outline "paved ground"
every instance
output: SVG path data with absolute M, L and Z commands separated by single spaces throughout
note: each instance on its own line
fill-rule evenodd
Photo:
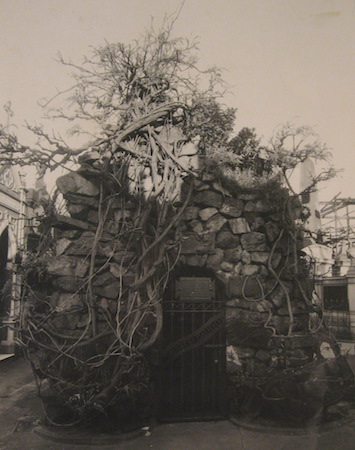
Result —
M 352 450 L 355 446 L 355 420 L 331 425 L 329 429 L 312 428 L 300 430 L 295 434 L 289 434 L 288 430 L 252 429 L 238 426 L 229 421 L 190 423 L 168 424 L 160 425 L 152 429 L 139 430 L 125 439 L 107 440 L 107 436 L 90 437 L 86 435 L 81 438 L 77 434 L 73 436 L 70 431 L 51 433 L 39 426 L 38 422 L 42 416 L 42 411 L 30 370 L 25 361 L 18 358 L 0 362 L 0 449 L 37 450 L 63 450 L 104 449 L 143 450 L 148 449 L 165 450 L 287 450 Z M 59 438 L 60 443 L 47 438 Z M 81 445 L 77 445 L 76 438 L 80 438 Z

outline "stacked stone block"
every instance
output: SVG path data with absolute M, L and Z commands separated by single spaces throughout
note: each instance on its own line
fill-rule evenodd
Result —
M 99 181 L 92 177 L 92 181 L 78 173 L 71 173 L 57 179 L 57 185 L 65 200 L 70 216 L 57 216 L 55 224 L 57 238 L 56 242 L 55 255 L 49 262 L 47 266 L 47 272 L 51 276 L 54 290 L 50 299 L 53 313 L 50 320 L 56 329 L 72 336 L 80 336 L 88 323 L 90 299 L 88 295 L 94 303 L 97 316 L 97 333 L 101 333 L 107 326 L 106 314 L 116 315 L 117 311 L 118 299 L 120 293 L 134 281 L 134 273 L 131 269 L 137 254 L 130 249 L 129 238 L 123 232 L 122 224 L 132 221 L 132 207 L 125 199 L 123 208 L 123 198 L 117 199 L 110 207 L 103 222 L 99 226 Z M 107 204 L 103 203 L 100 207 L 101 212 L 105 210 Z M 96 231 L 102 226 L 101 232 Z
M 290 242 L 283 238 L 278 242 L 282 228 L 281 219 L 282 212 L 276 202 L 270 203 L 261 192 L 247 192 L 231 193 L 211 176 L 206 174 L 200 178 L 195 178 L 191 200 L 184 212 L 177 229 L 181 247 L 179 264 L 207 269 L 223 282 L 226 307 L 227 344 L 232 346 L 244 368 L 254 375 L 262 375 L 271 369 L 286 366 L 296 367 L 313 358 L 309 348 L 314 344 L 311 339 L 285 351 L 280 349 L 280 337 L 288 335 L 290 316 L 286 299 L 288 293 L 292 301 L 293 326 L 291 331 L 298 333 L 308 329 L 310 309 L 304 300 L 303 294 L 309 295 L 309 285 L 302 279 L 303 293 L 289 274 L 292 261 Z M 119 195 L 110 206 L 98 237 L 99 210 L 105 210 L 105 204 L 99 205 L 99 181 L 91 171 L 88 177 L 85 166 L 77 173 L 71 173 L 58 179 L 57 184 L 65 199 L 70 216 L 59 216 L 56 223 L 57 233 L 56 256 L 49 262 L 47 270 L 53 279 L 54 291 L 50 300 L 55 312 L 51 319 L 55 327 L 72 336 L 79 336 L 88 323 L 88 294 L 93 295 L 98 314 L 98 333 L 105 328 L 105 314 L 116 314 L 120 294 L 134 283 L 134 263 L 139 257 L 127 231 L 122 235 L 122 224 L 133 223 L 138 211 L 133 202 Z M 120 298 L 120 309 L 124 311 L 124 299 Z M 275 273 L 280 275 L 280 279 L 275 279 Z M 96 255 L 92 261 L 93 249 Z
M 181 243 L 181 263 L 188 266 L 205 268 L 214 272 L 216 277 L 223 282 L 226 305 L 227 344 L 231 347 L 227 354 L 238 354 L 238 362 L 250 375 L 263 376 L 271 371 L 288 367 L 298 367 L 312 360 L 313 353 L 310 349 L 314 344 L 312 338 L 288 345 L 287 335 L 289 330 L 290 318 L 287 302 L 287 294 L 291 300 L 293 321 L 292 334 L 308 333 L 311 308 L 304 298 L 311 298 L 311 285 L 304 279 L 296 281 L 292 275 L 292 243 L 289 236 L 279 236 L 285 225 L 282 221 L 282 202 L 270 201 L 263 192 L 246 192 L 232 193 L 209 175 L 204 175 L 201 179 L 195 180 L 191 202 L 185 211 L 180 229 Z M 238 369 L 236 362 L 229 359 L 227 367 L 231 372 Z M 302 240 L 300 235 L 298 245 Z
M 240 374 L 248 379 L 256 379 L 255 385 L 264 386 L 271 380 L 283 387 L 275 393 L 277 399 L 287 391 L 286 399 L 308 398 L 314 390 L 314 378 L 310 371 L 304 383 L 304 377 L 278 382 L 278 376 L 289 372 L 290 376 L 299 369 L 312 366 L 319 345 L 317 333 L 310 332 L 310 321 L 314 309 L 311 303 L 312 287 L 306 275 L 295 271 L 295 264 L 302 266 L 297 250 L 301 248 L 302 235 L 295 232 L 294 221 L 300 216 L 300 207 L 296 202 L 289 212 L 290 223 L 285 223 L 283 199 L 288 196 L 281 190 L 269 194 L 258 191 L 231 191 L 209 174 L 203 174 L 193 179 L 192 195 L 175 229 L 175 236 L 180 248 L 178 265 L 204 269 L 218 279 L 223 287 L 219 297 L 226 300 L 227 369 L 231 383 L 239 387 Z M 117 191 L 109 205 L 100 198 L 100 172 L 94 169 L 95 160 L 83 163 L 79 172 L 67 174 L 56 182 L 64 197 L 70 216 L 59 216 L 55 225 L 57 232 L 56 254 L 48 264 L 47 270 L 53 281 L 53 292 L 50 299 L 52 313 L 48 322 L 61 336 L 80 337 L 90 324 L 91 307 L 95 308 L 97 332 L 104 334 L 107 327 L 107 314 L 114 318 L 119 310 L 124 316 L 126 306 L 124 293 L 134 288 L 136 263 L 140 256 L 137 243 L 140 237 L 137 227 L 140 211 L 135 199 Z M 172 205 L 178 212 L 187 196 L 183 189 L 178 204 Z M 99 351 L 96 347 L 90 350 L 93 356 Z M 306 407 L 313 411 L 312 402 Z M 105 220 L 100 220 L 105 210 Z M 323 405 L 320 397 L 317 405 Z M 292 388 L 297 385 L 296 395 Z M 289 403 L 285 400 L 286 410 Z

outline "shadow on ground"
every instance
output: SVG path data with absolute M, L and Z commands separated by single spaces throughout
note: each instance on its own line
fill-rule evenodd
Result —
M 70 435 L 71 432 L 60 430 L 53 432 L 42 426 L 41 421 L 43 414 L 42 409 L 30 369 L 24 359 L 13 359 L 0 363 L 0 449 L 5 450 L 82 450 L 86 448 L 134 450 L 154 449 L 159 450 L 262 450 L 300 450 L 350 450 L 354 448 L 355 437 L 354 420 L 348 418 L 346 421 L 334 423 L 334 426 L 320 428 L 316 426 L 295 430 L 261 427 L 252 423 L 243 423 L 230 421 L 181 423 L 160 425 L 153 428 L 147 428 L 119 437 L 86 435 L 82 437 L 77 435 Z

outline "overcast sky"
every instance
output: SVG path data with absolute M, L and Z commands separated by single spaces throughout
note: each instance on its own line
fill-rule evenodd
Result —
M 334 163 L 339 168 L 344 168 L 343 174 L 320 193 L 322 199 L 330 198 L 340 192 L 345 196 L 355 197 L 355 148 L 354 131 L 355 103 L 355 0 L 186 0 L 174 29 L 174 36 L 198 37 L 200 42 L 200 67 L 216 65 L 225 68 L 224 78 L 231 86 L 231 93 L 224 99 L 228 105 L 238 108 L 235 132 L 244 126 L 254 127 L 266 142 L 278 125 L 288 122 L 311 125 L 332 150 Z M 181 0 L 0 0 L 1 25 L 0 30 L 0 106 L 11 100 L 16 123 L 33 122 L 42 116 L 36 100 L 53 95 L 59 89 L 68 85 L 67 71 L 53 60 L 59 51 L 66 57 L 80 63 L 82 56 L 90 54 L 90 46 L 99 46 L 106 42 L 128 42 L 138 37 L 142 31 L 150 25 L 151 17 L 158 27 L 165 14 L 173 14 L 181 4 Z M 1 109 L 0 120 L 4 122 L 5 114 Z

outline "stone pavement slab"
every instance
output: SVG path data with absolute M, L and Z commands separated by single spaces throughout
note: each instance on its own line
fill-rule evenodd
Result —
M 194 422 L 167 424 L 162 424 L 150 429 L 143 429 L 130 434 L 114 438 L 108 435 L 96 436 L 84 436 L 79 446 L 76 440 L 70 439 L 68 432 L 59 430 L 54 433 L 47 432 L 39 423 L 42 416 L 41 405 L 36 393 L 36 387 L 29 369 L 25 362 L 20 359 L 0 364 L 0 386 L 2 394 L 0 401 L 0 450 L 73 450 L 94 449 L 143 450 L 147 449 L 162 450 L 347 450 L 355 449 L 355 418 L 326 428 L 314 427 L 299 429 L 292 434 L 292 431 L 278 428 L 270 429 L 253 426 L 244 427 L 227 420 L 212 422 Z

